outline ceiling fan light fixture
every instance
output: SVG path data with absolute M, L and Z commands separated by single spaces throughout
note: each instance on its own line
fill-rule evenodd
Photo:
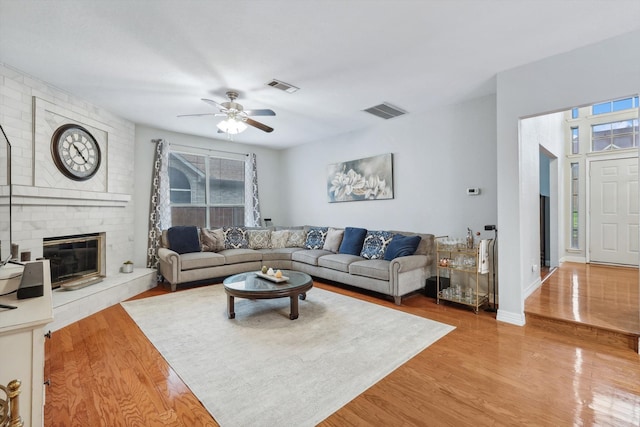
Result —
M 247 129 L 247 125 L 243 122 L 233 118 L 229 118 L 222 121 L 217 124 L 218 129 L 228 134 L 237 134 L 242 132 Z

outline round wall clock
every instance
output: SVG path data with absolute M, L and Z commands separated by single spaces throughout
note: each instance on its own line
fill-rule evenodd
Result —
M 100 148 L 95 139 L 86 129 L 81 126 L 73 124 L 66 124 L 58 128 L 53 134 L 51 148 L 52 156 L 57 167 L 64 175 L 71 179 L 79 181 L 87 180 L 94 176 L 100 167 L 101 159 L 101 155 Z

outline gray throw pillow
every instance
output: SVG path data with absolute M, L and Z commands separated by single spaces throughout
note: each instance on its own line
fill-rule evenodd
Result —
M 224 234 L 222 228 L 212 230 L 204 228 L 200 230 L 200 236 L 202 251 L 217 252 L 225 249 L 224 242 Z
M 329 228 L 326 236 L 324 244 L 322 249 L 337 253 L 340 247 L 343 237 L 344 233 L 344 229 Z
M 278 230 L 271 232 L 271 248 L 275 249 L 279 248 L 283 248 L 287 247 L 287 242 L 290 234 L 290 230 Z

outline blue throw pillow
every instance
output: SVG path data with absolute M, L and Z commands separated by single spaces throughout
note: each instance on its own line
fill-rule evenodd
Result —
M 339 248 L 339 253 L 343 254 L 360 255 L 364 241 L 366 236 L 367 230 L 362 228 L 346 227 L 344 233 L 343 239 Z
M 384 231 L 368 231 L 366 235 L 360 255 L 367 259 L 384 259 L 386 249 L 393 236 L 392 232 Z
M 385 254 L 384 259 L 390 261 L 395 258 L 412 255 L 414 254 L 421 240 L 421 236 L 405 236 L 400 234 L 396 234 L 392 239 L 387 248 Z
M 325 239 L 328 231 L 328 227 L 310 227 L 307 233 L 306 240 L 304 246 L 307 249 L 323 249 Z
M 195 252 L 201 252 L 198 230 L 196 226 L 175 226 L 168 229 L 167 234 L 170 249 L 180 254 Z

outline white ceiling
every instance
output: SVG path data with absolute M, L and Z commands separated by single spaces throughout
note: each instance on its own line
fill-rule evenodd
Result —
M 495 92 L 495 73 L 640 28 L 640 0 L 264 0 L 0 0 L 0 61 L 136 123 L 193 135 L 218 138 L 215 125 L 219 117 L 176 118 L 180 114 L 215 112 L 200 98 L 210 98 L 222 102 L 227 89 L 236 89 L 245 108 L 270 108 L 278 114 L 274 117 L 254 118 L 276 129 L 270 135 L 251 127 L 233 140 L 276 148 L 288 147 L 379 124 L 382 120 L 361 111 L 382 102 L 389 102 L 413 113 Z M 274 77 L 302 89 L 292 95 L 265 85 Z

